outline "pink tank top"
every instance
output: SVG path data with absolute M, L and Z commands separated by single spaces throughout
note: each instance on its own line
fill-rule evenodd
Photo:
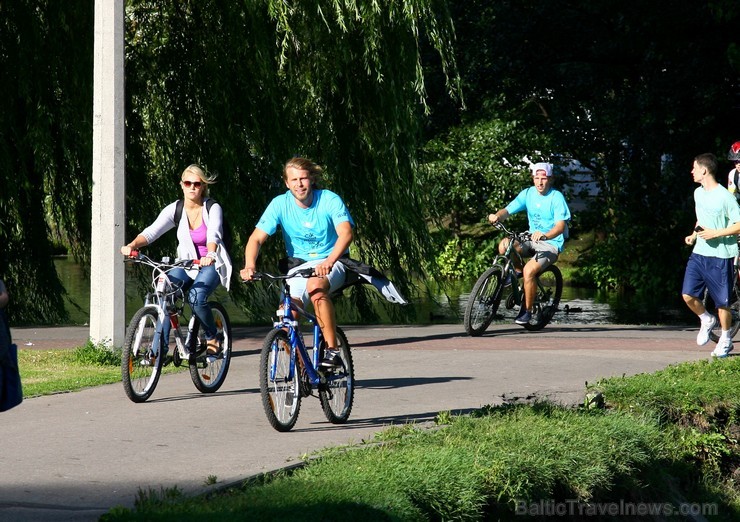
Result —
M 199 228 L 190 230 L 190 235 L 193 242 L 197 249 L 198 253 L 200 257 L 205 257 L 208 252 L 207 245 L 207 228 L 204 221 Z

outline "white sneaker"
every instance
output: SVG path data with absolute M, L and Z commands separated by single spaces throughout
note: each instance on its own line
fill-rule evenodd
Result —
M 732 341 L 729 339 L 720 339 L 716 347 L 713 351 L 711 355 L 718 358 L 723 358 L 727 357 L 734 348 Z
M 701 326 L 699 332 L 697 336 L 697 345 L 702 346 L 706 345 L 708 343 L 711 331 L 717 323 L 715 316 L 711 315 L 711 319 L 706 322 L 701 320 Z

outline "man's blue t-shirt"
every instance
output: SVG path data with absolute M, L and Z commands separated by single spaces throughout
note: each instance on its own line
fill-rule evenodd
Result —
M 530 233 L 537 231 L 547 233 L 554 226 L 557 221 L 569 221 L 571 215 L 563 194 L 557 190 L 551 189 L 546 195 L 540 195 L 535 187 L 531 186 L 521 191 L 513 201 L 505 208 L 510 215 L 523 210 L 527 211 Z M 547 242 L 557 247 L 559 253 L 561 252 L 567 235 L 567 223 L 565 232 L 554 238 L 549 238 Z
M 335 226 L 348 221 L 354 228 L 354 223 L 343 201 L 337 194 L 325 189 L 313 189 L 313 201 L 308 209 L 301 208 L 290 191 L 274 198 L 263 213 L 256 226 L 269 235 L 273 235 L 277 230 L 278 224 L 281 228 L 288 256 L 308 260 L 327 258 L 333 249 L 338 238 Z

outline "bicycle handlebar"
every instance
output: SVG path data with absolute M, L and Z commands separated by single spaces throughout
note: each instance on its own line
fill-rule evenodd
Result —
M 504 224 L 499 221 L 495 223 L 491 223 L 494 227 L 501 230 L 508 236 L 520 242 L 531 241 L 532 235 L 529 231 L 519 232 L 515 232 L 510 230 L 506 228 Z
M 137 250 L 131 250 L 130 254 L 124 257 L 124 262 L 142 263 L 155 268 L 167 267 L 168 268 L 177 268 L 175 267 L 190 268 L 199 267 L 200 263 L 200 259 L 177 259 L 173 262 L 169 262 L 169 258 L 165 258 L 161 261 L 156 261 Z
M 300 277 L 307 278 L 315 276 L 314 268 L 303 268 L 305 269 L 297 270 L 290 274 L 283 274 L 277 275 L 265 272 L 255 272 L 250 280 L 242 280 L 243 284 L 266 279 L 269 280 L 285 280 L 296 277 Z

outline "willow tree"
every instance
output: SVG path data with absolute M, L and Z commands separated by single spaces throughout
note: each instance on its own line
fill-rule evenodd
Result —
M 390 270 L 403 288 L 410 281 L 409 267 L 418 267 L 431 250 L 424 219 L 427 191 L 418 182 L 415 159 L 426 106 L 421 47 L 422 43 L 437 51 L 439 62 L 454 78 L 454 63 L 450 53 L 453 34 L 444 2 L 412 0 L 387 3 L 344 1 L 295 2 L 269 1 L 228 2 L 215 0 L 180 2 L 131 0 L 127 9 L 127 134 L 128 208 L 132 230 L 149 223 L 161 207 L 178 196 L 177 180 L 182 168 L 195 161 L 220 176 L 211 194 L 223 203 L 236 235 L 233 255 L 237 268 L 243 264 L 243 245 L 268 201 L 284 189 L 280 171 L 285 160 L 300 153 L 327 167 L 323 184 L 344 196 L 357 225 L 355 255 Z M 282 246 L 275 240 L 264 254 L 266 264 L 275 259 Z M 455 96 L 458 90 L 451 84 L 448 91 Z
M 246 238 L 269 199 L 280 191 L 281 164 L 294 153 L 309 156 L 326 167 L 325 185 L 343 194 L 358 225 L 357 255 L 390 270 L 403 285 L 408 273 L 398 267 L 418 266 L 429 249 L 422 214 L 425 192 L 418 184 L 414 163 L 420 126 L 426 109 L 421 47 L 436 49 L 437 61 L 455 77 L 451 55 L 452 29 L 445 2 L 438 0 L 408 0 L 386 3 L 341 0 L 309 2 L 266 0 L 130 0 L 126 3 L 127 185 L 128 235 L 152 221 L 163 205 L 178 197 L 177 178 L 186 165 L 197 161 L 221 177 L 211 193 L 224 204 L 236 234 L 235 263 L 239 267 Z M 68 3 L 45 0 L 18 0 L 0 3 L 0 91 L 5 108 L 0 113 L 0 168 L 4 185 L 0 195 L 0 234 L 3 276 L 13 294 L 14 323 L 52 323 L 64 320 L 63 291 L 51 261 L 54 245 L 62 245 L 84 265 L 89 263 L 91 198 L 93 3 Z M 277 240 L 265 258 L 277 257 Z
M 18 0 L 0 3 L 0 97 L 3 107 L 0 113 L 0 243 L 0 275 L 5 281 L 11 294 L 10 314 L 13 323 L 52 323 L 64 320 L 63 288 L 55 272 L 52 260 L 55 244 L 65 243 L 72 254 L 81 259 L 85 257 L 90 238 L 90 205 L 92 126 L 92 50 L 93 2 L 68 4 L 54 1 Z

